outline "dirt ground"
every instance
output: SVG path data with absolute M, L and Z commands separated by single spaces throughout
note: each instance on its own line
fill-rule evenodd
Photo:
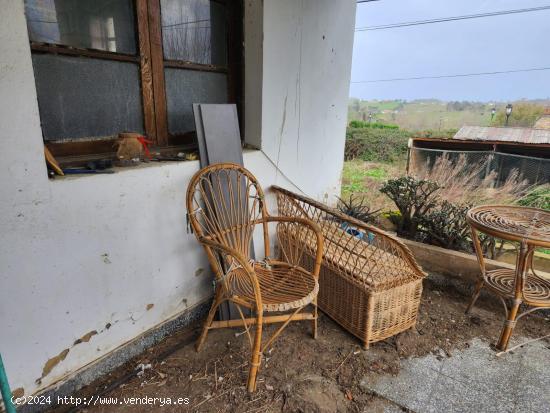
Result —
M 434 353 L 441 357 L 450 356 L 455 349 L 463 349 L 476 336 L 492 342 L 497 340 L 503 321 L 503 309 L 500 302 L 481 297 L 471 315 L 463 314 L 469 298 L 452 287 L 437 285 L 426 279 L 417 326 L 392 338 L 374 344 L 367 350 L 362 350 L 360 342 L 321 313 L 318 340 L 311 338 L 311 324 L 307 322 L 293 322 L 275 342 L 272 350 L 263 360 L 259 376 L 257 393 L 247 394 L 245 386 L 248 370 L 248 345 L 246 336 L 237 329 L 212 330 L 201 353 L 196 353 L 192 344 L 187 345 L 160 361 L 159 356 L 190 336 L 188 331 L 170 337 L 118 370 L 83 389 L 76 396 L 87 397 L 96 395 L 140 364 L 147 365 L 143 373 L 101 396 L 107 398 L 117 398 L 119 404 L 125 398 L 148 396 L 152 397 L 189 398 L 189 404 L 175 406 L 127 405 L 123 404 L 82 408 L 87 412 L 184 412 L 381 412 L 392 403 L 362 389 L 360 383 L 363 376 L 375 374 L 396 374 L 404 358 Z M 548 334 L 549 319 L 535 313 L 522 319 L 516 327 L 515 336 L 538 337 Z M 270 334 L 275 327 L 269 326 L 265 334 Z M 57 408 L 56 413 L 69 410 Z

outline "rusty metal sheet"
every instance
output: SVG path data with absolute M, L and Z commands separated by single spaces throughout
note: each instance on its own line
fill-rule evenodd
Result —
M 515 127 L 492 127 L 470 126 L 463 126 L 455 135 L 453 139 L 460 140 L 485 141 L 494 141 L 509 142 L 531 144 L 550 144 L 550 130 L 542 129 Z

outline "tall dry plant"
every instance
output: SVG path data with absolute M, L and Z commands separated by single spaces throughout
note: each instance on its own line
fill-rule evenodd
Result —
M 513 169 L 504 183 L 497 187 L 497 172 L 490 169 L 491 156 L 484 156 L 479 162 L 469 163 L 465 155 L 461 154 L 455 162 L 446 155 L 438 157 L 432 166 L 428 161 L 423 173 L 416 174 L 420 178 L 435 182 L 441 186 L 437 193 L 440 198 L 455 204 L 470 204 L 474 205 L 491 203 L 496 204 L 510 204 L 516 201 L 528 190 L 528 182 L 522 178 L 517 169 Z

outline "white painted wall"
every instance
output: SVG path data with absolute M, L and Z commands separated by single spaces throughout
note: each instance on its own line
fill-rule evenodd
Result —
M 198 162 L 173 163 L 121 170 L 115 174 L 48 180 L 46 175 L 38 109 L 22 0 L 0 0 L 0 144 L 3 152 L 0 167 L 0 222 L 2 233 L 0 248 L 0 347 L 13 389 L 23 387 L 27 396 L 52 384 L 142 333 L 209 297 L 212 291 L 208 275 L 195 276 L 196 269 L 207 268 L 206 259 L 193 235 L 186 233 L 184 198 L 189 179 L 198 168 Z M 245 153 L 245 164 L 266 187 L 274 183 L 294 188 L 282 175 L 287 175 L 305 192 L 316 197 L 338 192 L 342 161 L 355 9 L 355 0 L 333 2 L 326 0 L 282 1 L 264 0 L 263 65 L 255 65 L 262 83 L 261 136 L 250 139 L 260 142 L 266 154 L 256 151 Z M 39 382 L 45 363 L 65 350 L 69 353 Z M 98 332 L 88 342 L 72 345 L 76 340 L 94 330 Z M 278 164 L 282 172 L 277 172 L 268 157 Z
M 263 150 L 303 192 L 316 199 L 330 199 L 339 192 L 343 158 L 345 126 L 347 121 L 347 105 L 350 79 L 356 4 L 354 0 L 264 0 L 263 45 L 262 129 L 261 146 Z

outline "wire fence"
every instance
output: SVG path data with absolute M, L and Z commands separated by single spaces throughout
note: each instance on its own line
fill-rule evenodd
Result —
M 452 162 L 457 162 L 460 156 L 465 156 L 467 164 L 477 167 L 482 164 L 486 165 L 484 169 L 481 173 L 480 179 L 483 179 L 491 173 L 495 173 L 495 177 L 494 185 L 498 187 L 504 184 L 509 176 L 516 170 L 517 170 L 522 180 L 527 180 L 530 185 L 536 185 L 550 183 L 550 159 L 540 158 L 499 152 L 489 151 L 461 151 L 419 148 L 410 148 L 409 173 L 413 175 L 421 175 L 433 167 L 439 157 L 445 156 Z

